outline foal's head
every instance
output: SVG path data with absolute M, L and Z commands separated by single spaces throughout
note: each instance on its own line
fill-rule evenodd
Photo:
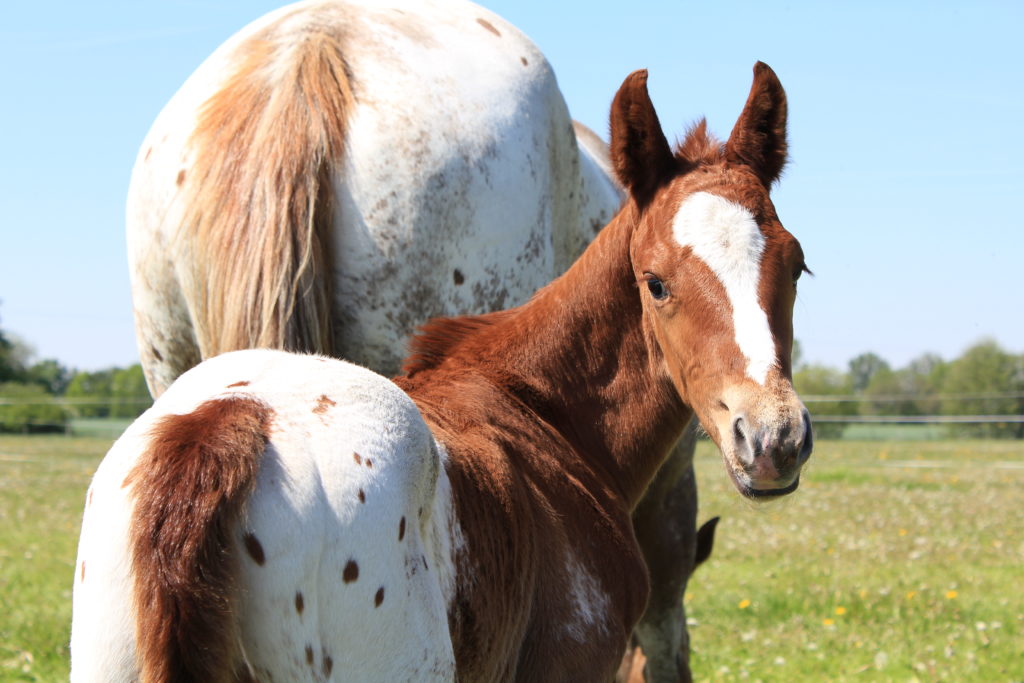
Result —
M 719 144 L 698 124 L 675 151 L 668 146 L 647 92 L 645 70 L 629 75 L 616 95 L 611 114 L 612 158 L 618 176 L 628 189 L 637 223 L 630 246 L 632 267 L 640 289 L 645 331 L 677 391 L 721 449 L 728 470 L 739 491 L 750 497 L 778 496 L 793 491 L 812 448 L 811 420 L 791 384 L 792 312 L 799 276 L 807 270 L 799 243 L 781 224 L 769 196 L 770 185 L 778 179 L 786 160 L 786 96 L 776 76 L 768 66 L 757 63 L 750 96 L 726 144 Z

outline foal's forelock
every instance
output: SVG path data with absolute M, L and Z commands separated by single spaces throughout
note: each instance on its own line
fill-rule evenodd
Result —
M 722 284 L 731 309 L 735 340 L 746 361 L 746 374 L 760 385 L 764 386 L 770 368 L 778 366 L 775 340 L 770 329 L 767 315 L 759 300 L 762 260 L 765 248 L 765 237 L 751 212 L 741 205 L 714 194 L 702 191 L 691 194 L 683 200 L 672 222 L 673 236 L 680 245 L 691 249 L 693 255 L 705 263 Z

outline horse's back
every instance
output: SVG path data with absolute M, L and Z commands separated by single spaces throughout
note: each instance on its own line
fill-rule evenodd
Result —
M 137 618 L 146 630 L 161 618 L 158 588 L 140 589 L 138 572 L 146 570 L 144 581 L 175 570 L 160 526 L 171 522 L 150 511 L 156 505 L 169 518 L 167 498 L 181 497 L 182 486 L 165 474 L 154 475 L 167 460 L 188 458 L 188 434 L 201 434 L 210 445 L 200 458 L 224 457 L 222 444 L 245 441 L 238 433 L 248 428 L 264 432 L 244 504 L 220 521 L 227 526 L 225 549 L 214 563 L 198 554 L 204 576 L 225 570 L 229 589 L 226 630 L 241 645 L 224 648 L 227 672 L 250 671 L 259 680 L 320 680 L 335 673 L 353 680 L 448 679 L 453 667 L 444 593 L 446 558 L 430 528 L 436 509 L 440 459 L 431 436 L 411 401 L 389 381 L 354 365 L 312 357 L 258 351 L 224 355 L 187 373 L 118 442 L 101 465 L 88 495 L 75 586 L 72 649 L 75 680 L 127 680 L 135 676 L 136 651 L 145 657 L 149 644 L 138 645 Z M 226 470 L 203 462 L 194 477 L 215 479 L 214 489 L 228 487 Z M 184 634 L 192 629 L 186 608 L 164 615 Z M 209 406 L 235 405 L 218 413 L 220 423 L 209 427 Z M 203 486 L 183 510 L 194 511 L 207 494 Z M 179 444 L 176 449 L 158 451 L 169 440 Z M 181 545 L 186 548 L 204 540 L 185 538 Z M 184 656 L 204 657 L 199 646 Z M 177 520 L 184 525 L 201 526 L 201 521 Z M 254 423 L 246 413 L 261 416 Z

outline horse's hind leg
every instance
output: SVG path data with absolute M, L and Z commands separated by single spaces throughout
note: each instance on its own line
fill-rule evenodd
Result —
M 697 495 L 693 466 L 693 456 L 696 440 L 696 429 L 692 426 L 685 431 L 633 514 L 634 528 L 650 574 L 651 592 L 647 609 L 635 630 L 636 639 L 647 659 L 645 668 L 647 683 L 688 682 L 692 680 L 689 664 L 689 643 L 683 599 L 688 579 L 695 566 Z

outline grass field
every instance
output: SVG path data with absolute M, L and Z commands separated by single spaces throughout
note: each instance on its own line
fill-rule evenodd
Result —
M 698 456 L 702 519 L 722 515 L 713 556 L 693 579 L 687 596 L 696 680 L 833 681 L 1024 681 L 1024 508 L 1024 443 L 951 441 L 929 442 L 820 442 L 798 492 L 783 501 L 759 505 L 742 501 L 732 488 L 710 443 L 701 443 Z M 67 679 L 71 584 L 81 506 L 90 475 L 109 444 L 109 439 L 38 436 L 0 437 L 0 681 L 58 681 Z
M 690 583 L 687 601 L 694 650 L 692 660 L 697 680 L 834 681 L 1024 681 L 1024 495 L 1024 442 L 875 442 L 825 441 L 818 444 L 798 491 L 783 501 L 759 505 L 739 500 L 711 444 L 701 442 L 697 460 L 701 519 L 722 514 L 713 554 Z

